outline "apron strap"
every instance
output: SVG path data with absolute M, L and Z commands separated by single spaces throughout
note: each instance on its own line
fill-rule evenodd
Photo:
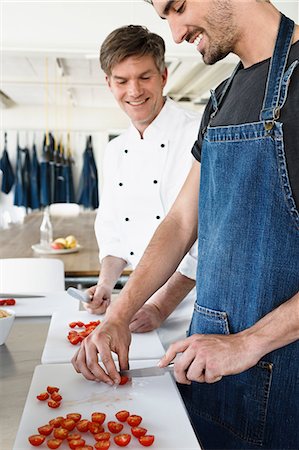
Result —
M 281 15 L 281 20 L 273 55 L 271 59 L 267 82 L 265 91 L 265 95 L 262 110 L 260 114 L 260 120 L 265 122 L 265 127 L 267 131 L 271 130 L 274 124 L 274 121 L 278 119 L 280 115 L 279 101 L 281 89 L 281 84 L 285 70 L 289 53 L 292 43 L 292 38 L 294 30 L 294 22 L 282 14 Z

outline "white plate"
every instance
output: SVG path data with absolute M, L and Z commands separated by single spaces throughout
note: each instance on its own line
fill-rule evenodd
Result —
M 111 420 L 116 420 L 114 415 L 117 411 L 125 409 L 132 413 L 143 416 L 142 426 L 148 429 L 148 434 L 155 434 L 155 442 L 149 449 L 156 450 L 200 450 L 199 445 L 172 377 L 168 374 L 161 376 L 133 379 L 132 383 L 117 387 L 95 382 L 87 381 L 81 374 L 77 374 L 71 364 L 38 365 L 35 370 L 14 445 L 13 450 L 33 450 L 28 441 L 28 436 L 37 433 L 37 427 L 45 425 L 50 420 L 58 416 L 64 416 L 68 413 L 75 412 L 82 414 L 82 418 L 89 419 L 92 412 L 104 412 L 107 416 L 105 423 Z M 63 398 L 60 407 L 54 410 L 48 407 L 46 403 L 37 400 L 36 395 L 45 390 L 48 385 L 53 385 L 59 387 Z M 144 361 L 132 362 L 131 367 L 144 367 L 152 365 L 157 362 L 148 360 Z M 139 450 L 143 448 L 133 436 L 127 450 Z M 83 437 L 90 446 L 94 441 L 90 433 L 82 433 Z M 63 442 L 59 449 L 64 450 L 69 449 L 67 443 Z M 111 438 L 111 450 L 119 449 Z M 38 449 L 48 449 L 44 442 Z M 129 428 L 126 424 L 123 432 L 130 432 Z
M 75 253 L 79 251 L 81 247 L 79 244 L 76 247 L 68 249 L 58 249 L 46 248 L 44 247 L 40 244 L 35 244 L 31 247 L 36 253 L 43 254 L 64 254 Z
M 16 305 L 6 307 L 15 310 L 16 317 L 27 317 L 50 316 L 56 311 L 61 311 L 64 315 L 74 313 L 79 310 L 79 301 L 71 297 L 64 291 L 58 291 L 60 292 L 46 293 L 41 293 L 45 297 L 35 298 L 16 298 Z M 6 309 L 5 305 L 0 308 Z M 39 293 L 33 293 L 38 295 Z
M 84 323 L 97 320 L 103 321 L 104 315 L 98 316 L 90 314 L 86 311 L 79 311 L 66 314 L 62 312 L 57 312 L 53 314 L 50 325 L 47 338 L 41 360 L 42 364 L 55 363 L 66 363 L 71 361 L 71 359 L 80 346 L 70 344 L 67 338 L 68 332 L 72 329 L 68 326 L 70 322 L 81 321 Z M 161 358 L 165 352 L 156 331 L 152 331 L 147 333 L 133 333 L 129 356 L 131 360 L 140 359 L 154 359 Z M 79 330 L 81 329 L 75 328 L 73 330 Z

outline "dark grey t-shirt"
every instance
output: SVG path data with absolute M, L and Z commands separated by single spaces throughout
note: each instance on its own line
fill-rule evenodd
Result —
M 211 122 L 210 126 L 224 126 L 255 122 L 259 121 L 259 117 L 263 102 L 270 59 L 267 59 L 248 68 L 239 70 L 235 77 L 231 86 L 216 116 Z M 281 115 L 279 119 L 283 124 L 285 151 L 290 182 L 295 202 L 299 209 L 299 64 L 293 72 L 291 79 L 286 102 L 281 111 Z M 202 132 L 208 124 L 212 109 L 211 101 L 209 102 L 205 110 L 202 120 L 198 138 L 191 152 L 199 162 L 200 160 L 202 141 Z M 287 67 L 294 61 L 299 59 L 299 40 L 292 45 L 288 60 Z M 226 82 L 223 82 L 215 91 L 218 99 Z

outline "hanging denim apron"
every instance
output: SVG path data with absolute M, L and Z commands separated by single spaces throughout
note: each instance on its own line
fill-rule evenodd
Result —
M 262 317 L 299 292 L 299 215 L 291 191 L 286 163 L 283 136 L 283 124 L 279 122 L 280 111 L 286 101 L 290 79 L 299 61 L 295 61 L 286 71 L 286 65 L 293 34 L 294 23 L 282 15 L 280 27 L 273 56 L 271 60 L 263 106 L 259 122 L 231 126 L 207 127 L 202 148 L 199 211 L 197 297 L 189 333 L 218 334 L 237 333 L 253 325 Z M 189 386 L 183 385 L 180 389 L 192 421 L 204 448 L 235 449 L 265 448 L 270 449 L 299 449 L 299 341 L 266 355 L 255 367 L 238 375 L 224 377 L 220 382 L 212 384 L 193 383 Z M 212 93 L 214 110 L 211 120 L 215 117 L 231 84 L 235 71 L 226 85 L 219 102 Z

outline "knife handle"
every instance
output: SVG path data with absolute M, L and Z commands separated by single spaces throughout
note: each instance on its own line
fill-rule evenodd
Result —
M 88 294 L 77 289 L 73 287 L 69 287 L 67 290 L 67 293 L 74 298 L 76 298 L 76 299 L 86 303 L 90 303 L 92 299 L 92 297 L 88 295 Z

